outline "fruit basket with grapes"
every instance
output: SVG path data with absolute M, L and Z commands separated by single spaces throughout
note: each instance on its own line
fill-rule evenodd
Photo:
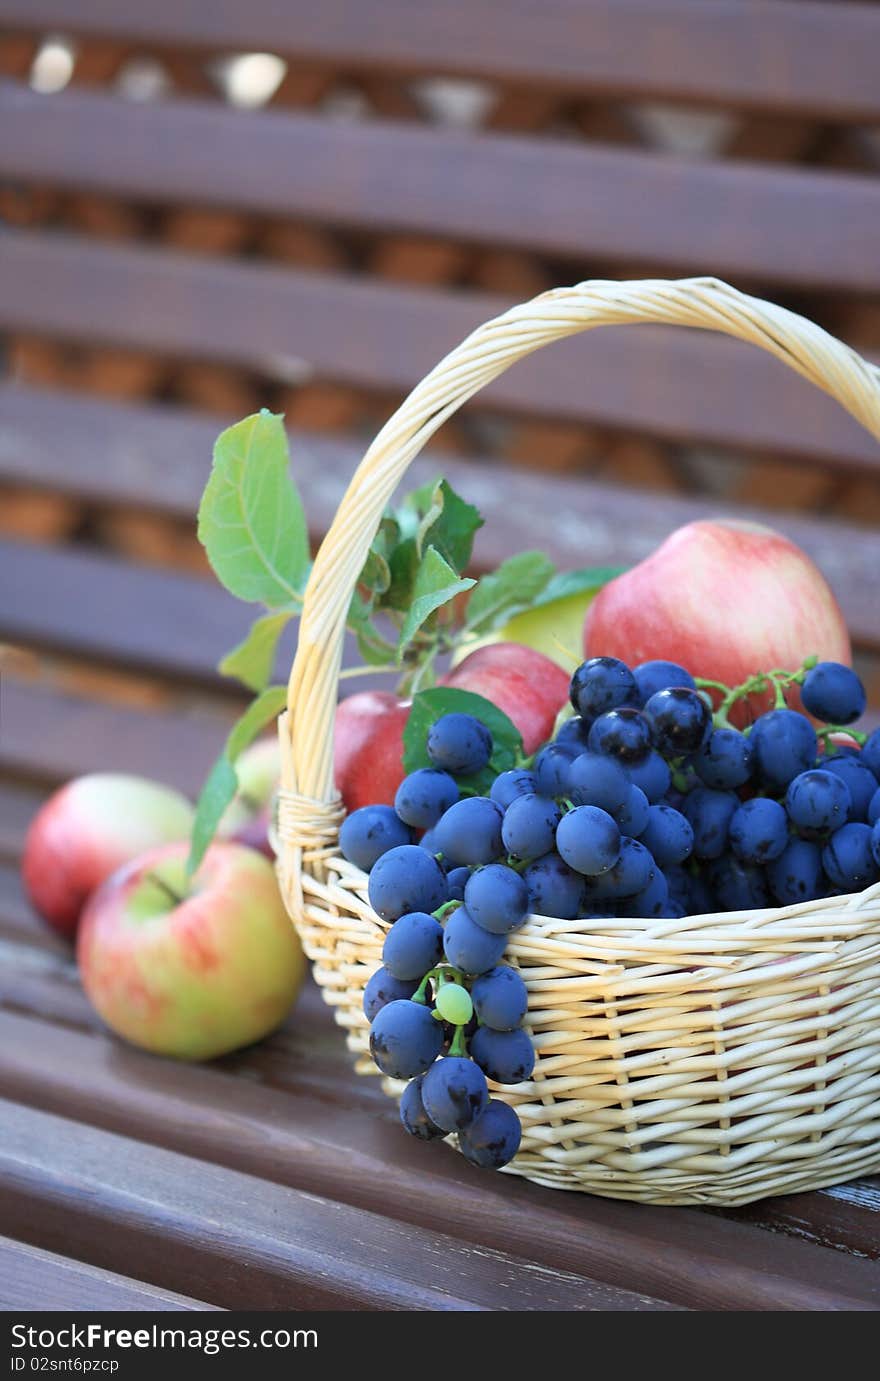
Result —
M 305 590 L 297 649 L 279 725 L 283 765 L 276 838 L 282 893 L 320 984 L 365 1072 L 379 1070 L 409 1133 L 424 1139 L 447 1137 L 472 1164 L 512 1172 L 543 1184 L 647 1202 L 735 1204 L 839 1181 L 880 1169 L 880 738 L 857 729 L 865 694 L 853 670 L 807 647 L 797 667 L 754 666 L 740 684 L 724 685 L 711 668 L 629 655 L 624 625 L 621 646 L 572 663 L 543 743 L 525 743 L 494 697 L 414 674 L 395 793 L 345 812 L 334 778 L 334 717 L 346 625 L 369 647 L 363 581 L 387 591 L 397 577 L 382 536 L 390 497 L 423 444 L 460 405 L 514 362 L 549 342 L 604 324 L 650 321 L 723 331 L 763 348 L 835 398 L 880 437 L 880 383 L 876 369 L 805 319 L 707 279 L 587 284 L 544 294 L 476 330 L 417 386 L 366 452 L 314 562 Z M 448 578 L 413 588 L 403 618 L 411 635 L 442 600 L 467 589 L 453 563 Z

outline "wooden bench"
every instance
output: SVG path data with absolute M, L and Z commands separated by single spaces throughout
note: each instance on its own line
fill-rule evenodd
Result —
M 811 313 L 870 352 L 880 350 L 877 150 L 862 133 L 880 115 L 880 16 L 867 5 L 557 1 L 499 12 L 486 0 L 415 6 L 400 1 L 219 5 L 160 0 L 146 7 L 102 0 L 0 0 L 0 321 L 11 369 L 0 383 L 0 485 L 18 524 L 0 540 L 0 639 L 18 650 L 4 658 L 0 713 L 0 1300 L 6 1308 L 583 1310 L 877 1309 L 880 1187 L 876 1180 L 730 1212 L 654 1209 L 564 1194 L 470 1171 L 447 1147 L 411 1145 L 375 1082 L 355 1077 L 332 1017 L 310 986 L 281 1033 L 204 1069 L 155 1060 L 107 1038 L 81 992 L 69 951 L 31 916 L 17 876 L 25 829 L 40 801 L 65 777 L 102 767 L 143 772 L 195 793 L 240 698 L 215 663 L 247 626 L 249 613 L 193 567 L 189 534 L 215 433 L 228 417 L 264 403 L 288 409 L 296 474 L 318 539 L 371 432 L 401 394 L 474 325 L 520 296 L 569 277 L 715 272 Z M 729 466 L 740 477 L 725 508 L 760 518 L 787 496 L 772 518 L 816 557 L 840 595 L 877 713 L 880 622 L 875 595 L 880 448 L 831 403 L 755 352 L 722 339 L 648 328 L 597 333 L 544 352 L 498 381 L 413 469 L 414 483 L 443 470 L 486 514 L 476 557 L 482 567 L 540 538 L 561 566 L 639 559 L 678 524 L 717 508 Z M 644 102 L 711 108 L 733 124 L 712 158 L 647 147 Z M 272 105 L 244 112 L 220 100 L 210 61 L 242 50 L 280 53 L 290 64 Z M 413 83 L 466 80 L 470 97 L 492 96 L 491 114 L 464 127 L 427 120 Z M 35 92 L 26 79 L 46 33 L 70 34 L 79 46 L 71 84 L 52 96 Z M 137 104 L 117 90 L 121 72 L 149 59 L 177 85 L 173 97 Z M 336 119 L 342 91 L 370 106 L 370 119 Z

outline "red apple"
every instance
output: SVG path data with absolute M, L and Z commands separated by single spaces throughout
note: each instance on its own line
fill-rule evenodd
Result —
M 587 656 L 613 655 L 633 666 L 652 658 L 674 661 L 696 675 L 734 686 L 761 669 L 797 669 L 808 656 L 850 664 L 850 642 L 843 615 L 823 575 L 803 551 L 783 535 L 761 525 L 735 520 L 704 520 L 679 528 L 649 557 L 605 586 L 588 610 L 584 626 L 584 649 Z
M 282 1022 L 302 984 L 306 967 L 299 941 L 284 908 L 271 864 L 253 849 L 222 842 L 210 847 L 193 883 L 188 885 L 184 873 L 187 845 L 168 845 L 135 859 L 114 873 L 93 895 L 84 912 L 78 936 L 77 955 L 84 989 L 101 1018 L 118 1034 L 138 1046 L 157 1053 L 187 1059 L 210 1059 L 260 1039 Z
M 256 849 L 272 860 L 274 854 L 269 839 L 272 797 L 279 784 L 281 772 L 280 751 L 277 733 L 259 740 L 248 747 L 237 760 L 236 764 L 239 786 L 236 796 L 222 817 L 218 830 L 218 836 Z
M 70 938 L 75 934 L 81 911 L 92 891 L 119 866 L 147 850 L 188 836 L 193 820 L 193 806 L 177 791 L 140 777 L 117 774 L 93 774 L 73 780 L 50 797 L 32 821 L 25 842 L 22 871 L 25 889 L 34 907 L 57 931 Z
M 556 716 L 568 697 L 570 677 L 558 664 L 537 650 L 519 644 L 507 642 L 482 647 L 469 654 L 445 679 L 444 684 L 481 695 L 501 709 L 516 726 L 522 736 L 525 752 L 530 754 L 550 737 Z
M 397 789 L 404 776 L 402 761 L 403 733 L 411 702 L 402 700 L 392 693 L 383 691 L 366 691 L 349 696 L 338 704 L 335 717 L 334 762 L 335 781 L 348 812 L 373 803 L 392 803 Z

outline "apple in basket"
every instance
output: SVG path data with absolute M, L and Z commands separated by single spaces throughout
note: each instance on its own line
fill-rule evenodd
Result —
M 520 732 L 526 753 L 531 753 L 550 736 L 557 713 L 567 697 L 569 676 L 554 662 L 536 649 L 505 641 L 477 649 L 464 658 L 440 683 L 471 692 L 491 701 L 508 716 Z M 343 699 L 336 710 L 334 756 L 335 781 L 348 811 L 378 802 L 391 803 L 403 777 L 403 733 L 411 702 L 384 692 L 363 692 Z
M 586 656 L 612 655 L 634 664 L 657 659 L 679 664 L 693 674 L 735 686 L 760 668 L 796 669 L 809 656 L 846 665 L 851 662 L 850 642 L 843 615 L 822 573 L 802 550 L 779 532 L 754 523 L 731 520 L 696 521 L 677 530 L 648 558 L 604 586 L 588 609 L 584 625 L 584 648 Z
M 115 1032 L 139 1047 L 164 1055 L 199 1060 L 212 1058 L 260 1039 L 280 1024 L 296 997 L 305 974 L 305 962 L 298 939 L 285 910 L 271 864 L 254 850 L 234 843 L 213 844 L 192 881 L 186 881 L 186 844 L 165 845 L 127 864 L 109 877 L 90 899 L 82 918 L 76 948 L 83 986 L 97 1012 Z
M 33 905 L 48 923 L 66 937 L 74 936 L 83 907 L 93 890 L 121 865 L 152 848 L 186 837 L 192 825 L 193 809 L 188 800 L 171 788 L 136 776 L 98 772 L 75 779 L 56 791 L 34 817 L 26 838 L 22 864 L 23 885 Z

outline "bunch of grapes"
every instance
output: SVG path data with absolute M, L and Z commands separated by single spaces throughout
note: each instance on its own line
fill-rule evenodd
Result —
M 344 856 L 370 874 L 369 896 L 376 913 L 393 924 L 386 937 L 382 966 L 368 983 L 363 1007 L 371 1023 L 371 1051 L 383 1073 L 410 1081 L 400 1105 L 406 1130 L 425 1139 L 457 1132 L 462 1153 L 476 1165 L 499 1167 L 516 1155 L 522 1130 L 514 1110 L 490 1096 L 486 1080 L 514 1085 L 531 1078 L 535 1053 L 524 1029 L 527 989 L 517 969 L 501 962 L 510 936 L 532 914 L 568 919 L 671 918 L 794 903 L 861 890 L 880 879 L 880 729 L 869 737 L 851 727 L 865 708 L 865 690 L 850 667 L 810 660 L 797 672 L 761 672 L 734 689 L 696 678 L 675 663 L 654 661 L 632 668 L 612 657 L 595 657 L 578 667 L 570 684 L 571 713 L 534 757 L 495 776 L 488 795 L 478 794 L 468 779 L 485 772 L 494 748 L 489 730 L 470 714 L 446 714 L 429 729 L 426 752 L 432 765 L 413 772 L 401 784 L 393 806 L 368 806 L 347 817 L 339 839 Z M 775 703 L 743 731 L 730 722 L 733 708 L 769 693 Z M 785 702 L 795 686 L 805 709 L 823 728 Z

